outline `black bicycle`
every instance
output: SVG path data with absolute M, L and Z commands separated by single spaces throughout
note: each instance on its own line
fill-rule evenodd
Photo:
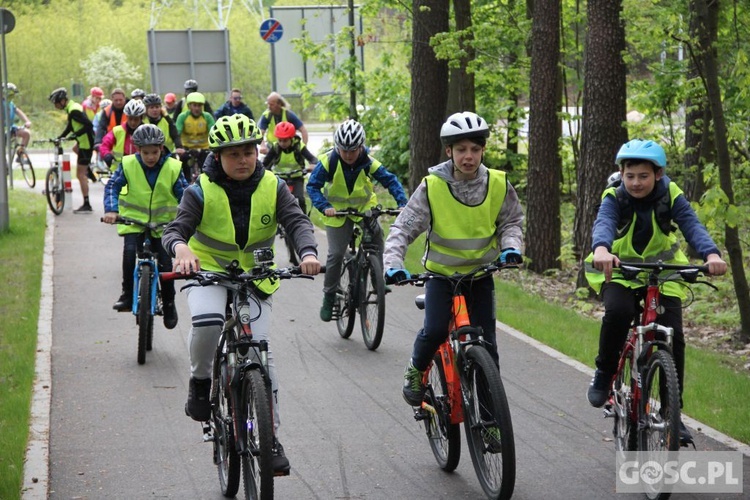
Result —
M 334 304 L 332 318 L 336 320 L 338 330 L 341 338 L 349 338 L 352 334 L 357 311 L 360 316 L 360 323 L 364 341 L 369 350 L 377 350 L 382 340 L 385 317 L 385 285 L 381 259 L 378 246 L 373 243 L 373 229 L 381 215 L 398 215 L 401 209 L 390 209 L 377 206 L 363 212 L 352 209 L 336 211 L 335 216 L 351 216 L 362 217 L 361 222 L 355 225 L 349 245 L 343 261 L 341 274 Z
M 25 149 L 22 145 L 16 133 L 11 133 L 8 143 L 8 150 L 9 154 L 8 159 L 8 170 L 11 172 L 14 160 L 19 164 L 24 178 L 30 188 L 34 188 L 36 183 L 35 172 L 30 158 Z M 19 127 L 19 129 L 24 129 L 27 127 Z
M 274 475 L 282 476 L 290 473 L 275 473 L 272 467 L 273 449 L 275 445 L 271 383 L 268 364 L 268 342 L 253 340 L 250 313 L 250 301 L 258 301 L 253 281 L 265 279 L 314 278 L 300 273 L 299 267 L 272 268 L 273 252 L 269 247 L 253 251 L 257 266 L 249 272 L 243 272 L 236 260 L 227 267 L 225 273 L 201 271 L 187 275 L 172 273 L 162 274 L 169 279 L 193 279 L 183 289 L 192 286 L 221 286 L 229 291 L 226 320 L 216 349 L 213 367 L 211 395 L 211 419 L 203 424 L 204 441 L 213 443 L 214 457 L 222 493 L 226 497 L 234 497 L 239 490 L 240 468 L 242 472 L 245 499 L 273 499 Z

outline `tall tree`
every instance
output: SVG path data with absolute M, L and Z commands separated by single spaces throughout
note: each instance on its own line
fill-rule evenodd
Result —
M 431 37 L 437 33 L 447 32 L 449 28 L 449 7 L 448 0 L 413 0 L 412 5 L 413 16 L 411 74 L 410 165 L 409 188 L 413 191 L 427 173 L 427 169 L 439 161 L 441 152 L 439 132 L 445 117 L 446 104 L 448 91 L 448 63 L 444 60 L 438 60 L 430 43 Z
M 529 162 L 528 169 L 526 254 L 531 260 L 530 269 L 537 272 L 560 267 L 561 230 L 560 223 L 560 184 L 562 163 L 558 148 L 558 144 L 561 133 L 559 120 L 561 77 L 559 66 L 560 56 L 560 0 L 535 0 L 533 7 L 529 125 Z
M 475 51 L 473 43 L 471 0 L 453 0 L 453 9 L 455 17 L 455 26 L 460 35 L 460 58 L 456 67 L 451 67 L 450 74 L 447 114 L 463 111 L 475 111 L 475 85 L 473 72 L 468 70 L 468 63 L 475 59 Z
M 722 104 L 722 98 L 718 72 L 717 55 L 712 42 L 714 37 L 702 32 L 712 28 L 710 9 L 718 9 L 718 0 L 695 0 L 695 12 L 698 17 L 698 28 L 700 38 L 710 41 L 701 54 L 701 60 L 708 101 L 713 119 L 714 141 L 716 148 L 717 159 L 721 189 L 726 194 L 727 210 L 736 210 L 731 175 L 731 163 L 728 145 L 727 131 Z M 725 227 L 725 245 L 728 252 L 734 286 L 739 308 L 741 328 L 735 335 L 735 341 L 744 344 L 750 341 L 750 294 L 743 264 L 743 254 L 738 234 L 738 226 L 727 223 Z
M 626 118 L 626 69 L 622 53 L 625 48 L 625 31 L 620 18 L 621 0 L 613 1 L 589 1 L 587 7 L 588 27 L 585 44 L 582 139 L 581 163 L 577 172 L 577 184 L 576 213 L 574 223 L 575 254 L 579 260 L 589 252 L 591 244 L 591 231 L 607 176 L 612 172 L 617 149 L 627 140 L 627 131 L 624 125 Z M 584 269 L 582 265 L 578 277 L 578 287 L 585 287 Z

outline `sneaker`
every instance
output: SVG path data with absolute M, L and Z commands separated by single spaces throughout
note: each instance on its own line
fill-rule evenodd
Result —
M 686 447 L 691 444 L 693 444 L 693 437 L 689 430 L 681 420 L 680 422 L 679 429 L 679 433 L 680 445 Z
M 482 430 L 482 435 L 487 447 L 487 451 L 490 453 L 502 453 L 501 439 L 501 435 L 500 430 L 496 427 L 490 427 Z
M 127 312 L 132 310 L 132 293 L 123 292 L 117 302 L 113 305 L 113 309 L 119 312 Z
M 92 213 L 93 210 L 90 204 L 86 203 L 85 203 L 77 209 L 73 210 L 73 213 L 77 214 L 88 213 Z
M 384 293 L 387 294 L 388 294 L 392 292 L 392 288 L 390 286 L 386 285 L 384 287 Z
M 178 317 L 175 305 L 173 301 L 171 302 L 165 302 L 163 305 L 163 319 L 164 325 L 167 329 L 171 329 L 175 328 L 178 322 Z
M 597 369 L 588 389 L 587 394 L 587 398 L 589 402 L 593 407 L 600 408 L 605 404 L 609 397 L 610 389 L 610 385 L 612 381 L 612 376 L 602 371 Z
M 336 297 L 335 293 L 325 293 L 322 306 L 320 310 L 320 317 L 322 321 L 326 322 L 330 322 L 332 318 L 333 314 L 333 309 L 335 302 Z
M 422 381 L 424 372 L 416 369 L 410 361 L 405 370 L 404 377 L 404 382 L 402 391 L 405 401 L 411 406 L 416 407 L 421 406 L 425 391 L 425 387 Z
M 206 421 L 210 419 L 211 410 L 210 399 L 211 379 L 196 379 L 191 377 L 189 384 L 189 392 L 188 399 L 185 405 L 185 411 L 186 415 L 197 421 Z
M 289 461 L 285 455 L 283 447 L 276 437 L 274 440 L 274 445 L 272 451 L 272 465 L 274 473 L 280 475 L 284 475 L 288 474 L 290 469 L 290 465 Z

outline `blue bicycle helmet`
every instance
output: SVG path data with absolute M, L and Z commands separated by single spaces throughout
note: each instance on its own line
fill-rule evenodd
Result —
M 632 159 L 647 160 L 662 168 L 666 168 L 667 164 L 666 154 L 663 148 L 655 142 L 650 140 L 646 141 L 638 139 L 634 139 L 624 144 L 617 153 L 616 160 L 617 165 L 621 165 L 622 161 Z

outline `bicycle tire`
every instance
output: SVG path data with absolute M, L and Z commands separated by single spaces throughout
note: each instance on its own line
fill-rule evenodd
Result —
M 337 321 L 337 328 L 341 337 L 345 339 L 350 337 L 353 331 L 356 313 L 356 309 L 352 295 L 353 288 L 351 285 L 354 281 L 356 275 L 355 262 L 351 252 L 347 252 L 344 258 L 344 263 L 341 275 L 339 281 L 339 289 L 336 294 L 336 298 L 339 314 Z
M 213 435 L 214 459 L 217 469 L 222 495 L 229 498 L 236 496 L 240 483 L 241 461 L 235 446 L 232 422 L 232 413 L 228 383 L 227 365 L 221 353 L 217 349 L 217 354 L 214 361 L 214 370 L 211 396 L 214 431 Z
M 361 328 L 365 344 L 369 350 L 376 350 L 382 341 L 385 318 L 385 286 L 382 265 L 378 256 L 374 254 L 367 254 L 364 268 L 360 270 L 361 285 L 359 295 L 359 309 Z
M 155 314 L 161 314 L 163 317 L 163 306 L 161 298 L 160 282 L 157 276 L 156 283 L 156 288 L 157 286 L 156 295 Z M 148 331 L 148 334 L 146 346 L 146 350 L 150 352 L 153 348 L 153 329 L 154 315 L 150 315 L 150 321 L 151 325 Z
M 149 331 L 153 329 L 153 318 L 151 314 L 151 273 L 150 266 L 146 264 L 141 264 L 139 271 L 139 286 L 137 310 L 138 330 L 138 340 L 137 361 L 140 365 L 145 364 L 147 340 L 149 335 Z
M 52 212 L 56 215 L 60 215 L 63 211 L 65 201 L 64 190 L 61 181 L 58 168 L 52 167 L 47 170 L 45 181 L 45 193 L 48 204 Z
M 614 381 L 613 394 L 613 404 L 612 408 L 614 417 L 613 433 L 616 451 L 622 453 L 629 451 L 636 451 L 638 443 L 637 422 L 637 408 L 633 408 L 634 381 L 636 376 L 632 371 L 631 356 L 627 356 L 622 370 L 618 374 Z
M 665 452 L 676 451 L 680 449 L 679 432 L 680 416 L 679 383 L 674 362 L 669 352 L 664 350 L 658 350 L 652 354 L 642 373 L 643 388 L 639 409 L 639 421 L 643 423 L 639 431 L 639 450 L 647 453 L 652 452 Z M 644 492 L 647 498 L 664 500 L 670 497 L 671 493 L 661 491 L 661 484 L 643 484 L 648 490 Z
M 246 371 L 242 391 L 243 411 L 241 417 L 243 422 L 247 422 L 245 429 L 248 454 L 242 457 L 243 480 L 246 500 L 272 500 L 274 493 L 274 472 L 272 468 L 272 450 L 274 437 L 273 420 L 270 399 L 264 379 L 259 370 L 253 370 Z
M 26 182 L 30 188 L 34 188 L 36 183 L 35 171 L 34 170 L 30 158 L 26 152 L 27 151 L 19 152 L 18 151 L 17 155 L 20 159 L 21 170 L 24 178 Z
M 428 416 L 424 421 L 426 433 L 434 456 L 441 469 L 447 472 L 453 471 L 458 465 L 461 453 L 460 426 L 456 423 L 451 423 L 451 416 L 450 401 L 445 373 L 439 351 L 434 357 L 428 371 L 427 377 L 428 381 L 424 401 L 434 409 L 434 413 L 427 411 Z
M 500 373 L 490 355 L 484 348 L 472 347 L 465 351 L 465 363 L 461 377 L 462 389 L 464 393 L 464 423 L 468 446 L 476 474 L 485 493 L 491 499 L 511 499 L 515 484 L 516 467 L 514 438 L 510 412 Z M 501 433 L 499 442 L 488 434 L 493 426 Z

